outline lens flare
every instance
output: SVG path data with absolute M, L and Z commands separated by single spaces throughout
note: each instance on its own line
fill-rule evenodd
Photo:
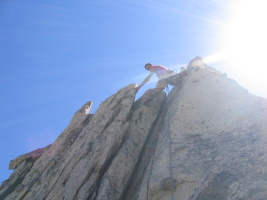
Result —
M 239 84 L 248 89 L 252 93 L 261 96 L 267 97 L 267 81 L 266 77 L 267 67 L 266 60 L 267 34 L 267 23 L 266 25 L 267 14 L 266 10 L 267 6 L 267 1 L 263 0 L 233 0 L 229 2 L 227 10 L 228 14 L 227 22 L 222 25 L 221 30 L 220 46 L 223 47 L 221 51 L 205 58 L 205 62 L 212 62 L 221 61 L 226 72 L 239 82 Z

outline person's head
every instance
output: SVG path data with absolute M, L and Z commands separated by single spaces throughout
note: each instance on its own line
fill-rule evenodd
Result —
M 149 70 L 153 65 L 154 64 L 148 63 L 145 65 L 145 69 L 149 71 Z

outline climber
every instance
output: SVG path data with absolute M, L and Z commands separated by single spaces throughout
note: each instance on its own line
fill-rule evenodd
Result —
M 148 63 L 145 65 L 145 69 L 149 71 L 150 71 L 150 73 L 144 80 L 136 89 L 137 93 L 141 87 L 147 83 L 154 73 L 156 73 L 158 77 L 159 80 L 157 84 L 156 85 L 155 93 L 153 96 L 157 95 L 158 93 L 164 89 L 167 85 L 167 84 L 172 85 L 178 85 L 182 77 L 186 75 L 186 72 L 184 68 L 182 67 L 180 73 L 175 72 L 163 66 L 158 65 L 154 65 L 150 63 Z

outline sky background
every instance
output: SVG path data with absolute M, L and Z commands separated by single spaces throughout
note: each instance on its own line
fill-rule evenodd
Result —
M 0 0 L 0 160 L 0 183 L 8 178 L 12 170 L 7 170 L 10 160 L 36 149 L 44 147 L 52 143 L 67 126 L 72 116 L 87 101 L 95 102 L 90 113 L 95 113 L 100 103 L 123 87 L 133 83 L 140 84 L 149 73 L 143 69 L 147 62 L 168 67 L 176 71 L 182 66 L 186 65 L 196 56 L 201 56 L 208 65 L 224 73 L 255 95 L 267 98 L 266 59 L 266 7 L 264 0 L 247 1 L 243 0 L 152 0 L 56 0 Z M 156 77 L 155 77 L 138 92 L 138 97 L 143 94 L 146 89 L 155 87 Z

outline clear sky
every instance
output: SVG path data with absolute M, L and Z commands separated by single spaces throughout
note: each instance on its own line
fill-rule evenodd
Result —
M 252 93 L 267 98 L 266 81 L 266 21 L 266 4 L 264 0 L 246 1 L 242 0 L 135 0 L 6 0 L 0 0 L 0 137 L 0 182 L 6 179 L 12 171 L 8 170 L 9 161 L 20 155 L 51 144 L 67 126 L 73 114 L 85 103 L 90 100 L 94 102 L 91 114 L 96 111 L 100 103 L 123 87 L 131 83 L 140 84 L 148 74 L 144 69 L 144 64 L 148 62 L 168 67 L 177 70 L 196 56 L 202 56 L 207 64 L 235 79 L 240 85 L 246 87 Z M 154 87 L 156 78 L 139 91 L 138 96 L 144 93 L 146 89 Z

